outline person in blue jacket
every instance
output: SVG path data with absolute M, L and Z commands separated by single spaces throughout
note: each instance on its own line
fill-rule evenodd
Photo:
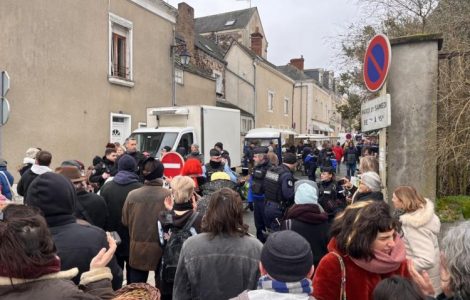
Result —
M 12 198 L 13 193 L 10 188 L 13 184 L 14 182 L 14 178 L 11 174 L 7 169 L 7 162 L 4 158 L 0 158 L 0 175 L 1 193 L 7 198 L 11 200 Z

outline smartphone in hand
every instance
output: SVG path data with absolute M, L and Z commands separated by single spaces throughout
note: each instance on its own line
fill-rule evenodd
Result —
M 114 231 L 110 232 L 110 233 L 112 237 L 115 241 L 117 245 L 121 244 L 122 241 L 119 235 L 116 231 Z

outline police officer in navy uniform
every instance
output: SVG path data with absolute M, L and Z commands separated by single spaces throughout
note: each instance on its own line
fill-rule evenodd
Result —
M 268 147 L 255 147 L 253 151 L 254 168 L 250 178 L 250 187 L 248 193 L 248 201 L 249 205 L 253 206 L 254 214 L 254 220 L 256 229 L 256 233 L 257 237 L 260 241 L 264 243 L 266 238 L 264 233 L 266 230 L 265 217 L 264 213 L 265 207 L 265 196 L 264 181 L 267 171 L 271 168 L 271 164 L 269 160 L 267 155 L 268 151 Z
M 280 230 L 280 226 L 285 212 L 294 202 L 294 185 L 295 179 L 293 175 L 296 166 L 297 160 L 295 153 L 286 153 L 283 159 L 283 163 L 279 166 L 273 168 L 267 172 L 264 180 L 265 196 L 266 201 L 265 206 L 265 218 L 266 226 L 272 231 L 276 231 Z
M 205 171 L 205 175 L 207 179 L 207 181 L 210 181 L 211 175 L 216 172 L 223 172 L 224 170 L 224 163 L 222 159 L 220 151 L 214 148 L 210 150 L 210 161 L 204 166 L 203 171 Z
M 319 196 L 318 201 L 328 215 L 330 223 L 334 218 L 334 217 L 346 207 L 346 201 L 345 192 L 343 188 L 335 179 L 335 172 L 333 167 L 322 167 L 321 170 L 319 189 Z

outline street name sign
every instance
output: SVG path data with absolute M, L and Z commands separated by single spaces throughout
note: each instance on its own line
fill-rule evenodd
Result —
M 383 128 L 387 127 L 391 125 L 391 99 L 390 94 L 387 94 L 366 102 L 361 105 L 361 130 L 365 132 L 365 131 L 369 131 Z
M 387 37 L 382 34 L 378 34 L 371 39 L 367 48 L 364 58 L 363 73 L 364 81 L 366 86 L 369 91 L 374 92 L 378 91 L 383 85 L 387 77 L 390 66 L 391 60 L 391 48 L 390 43 Z
M 0 126 L 2 126 L 6 124 L 9 118 L 10 112 L 10 105 L 7 99 L 5 98 L 0 98 Z
M 174 177 L 178 175 L 180 175 L 182 169 L 184 165 L 184 159 L 179 153 L 175 152 L 168 152 L 166 153 L 165 153 L 161 160 L 162 163 L 164 167 L 164 175 L 167 177 Z
M 1 78 L 0 82 L 1 86 L 0 87 L 1 93 L 0 97 L 5 97 L 8 92 L 10 88 L 10 78 L 8 73 L 6 72 L 8 71 L 1 71 Z

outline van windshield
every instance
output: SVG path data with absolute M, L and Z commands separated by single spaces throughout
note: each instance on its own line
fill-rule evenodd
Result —
M 164 146 L 168 146 L 173 148 L 177 137 L 179 133 L 173 132 L 156 132 L 152 133 L 133 133 L 131 136 L 136 139 L 137 143 L 137 150 L 141 152 L 148 152 L 151 156 L 156 157 L 160 157 L 161 150 Z

